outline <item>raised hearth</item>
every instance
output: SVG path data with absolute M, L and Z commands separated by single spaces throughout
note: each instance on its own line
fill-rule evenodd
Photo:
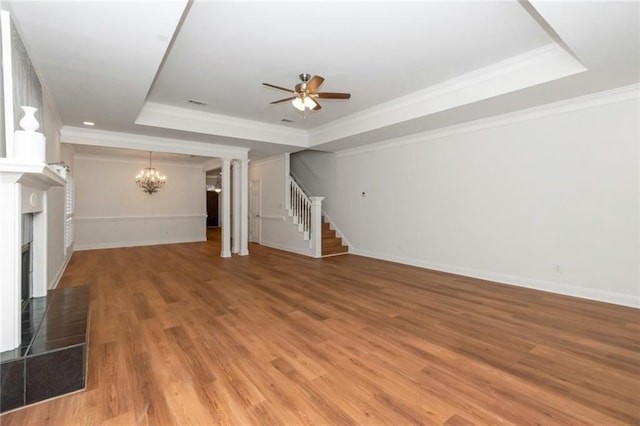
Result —
M 0 353 L 0 371 L 1 375 L 0 396 L 0 412 L 4 412 L 51 398 L 84 389 L 86 380 L 87 338 L 86 334 L 88 318 L 89 290 L 87 286 L 79 286 L 52 290 L 44 297 L 30 299 L 25 305 L 22 311 L 22 341 L 18 348 Z

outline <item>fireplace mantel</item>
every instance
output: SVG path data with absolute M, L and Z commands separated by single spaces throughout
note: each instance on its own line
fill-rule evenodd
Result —
M 47 286 L 47 250 L 48 246 L 47 225 L 47 207 L 46 196 L 48 188 L 66 185 L 66 179 L 52 167 L 40 162 L 29 162 L 12 159 L 0 158 L 0 229 L 2 233 L 0 240 L 0 352 L 13 349 L 20 346 L 21 262 L 22 213 L 35 213 L 33 235 L 34 243 L 33 297 L 46 296 Z
M 31 163 L 11 161 L 11 160 L 0 158 L 0 175 L 20 175 L 15 181 L 36 189 L 45 190 L 53 186 L 64 186 L 66 182 L 65 178 L 56 172 L 54 168 L 43 163 Z

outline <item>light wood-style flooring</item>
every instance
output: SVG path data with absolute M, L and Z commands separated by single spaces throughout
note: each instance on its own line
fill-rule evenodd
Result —
M 210 242 L 75 252 L 60 286 L 90 285 L 88 390 L 0 416 L 2 426 L 19 425 L 387 425 L 428 424 L 601 425 L 640 424 L 640 314 L 638 310 L 513 287 L 350 255 L 315 259 L 250 244 L 250 256 L 222 259 L 214 231 Z

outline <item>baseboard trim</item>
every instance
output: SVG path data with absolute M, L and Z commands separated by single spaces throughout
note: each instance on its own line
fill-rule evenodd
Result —
M 276 249 L 294 253 L 302 255 L 309 257 L 314 257 L 311 253 L 311 249 L 308 250 L 310 251 L 304 251 L 304 249 L 298 249 L 278 244 L 274 243 L 272 243 L 261 241 L 260 245 Z
M 594 289 L 586 288 L 569 284 L 535 279 L 468 268 L 430 262 L 424 260 L 394 256 L 362 250 L 352 249 L 351 254 L 404 264 L 444 272 L 510 285 L 574 297 L 636 308 L 640 308 L 640 297 Z
M 121 248 L 128 247 L 148 246 L 155 245 L 176 244 L 198 242 L 202 242 L 206 241 L 206 237 L 205 237 L 195 239 L 191 238 L 181 238 L 162 240 L 136 241 L 132 241 L 112 243 L 89 244 L 85 245 L 75 243 L 74 251 L 81 251 L 101 249 Z
M 48 286 L 48 290 L 55 289 L 59 283 L 68 264 L 72 256 L 72 252 L 69 252 L 60 268 L 59 269 L 55 277 L 50 281 Z

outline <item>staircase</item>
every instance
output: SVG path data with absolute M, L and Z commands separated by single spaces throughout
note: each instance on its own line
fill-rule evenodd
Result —
M 321 252 L 323 257 L 326 256 L 332 256 L 337 255 L 348 254 L 348 246 L 343 246 L 341 238 L 336 236 L 336 231 L 331 229 L 329 223 L 323 221 L 321 230 L 322 238 L 322 248 Z
M 302 235 L 304 241 L 309 241 L 309 246 L 312 257 L 321 257 L 348 254 L 348 246 L 342 245 L 342 238 L 336 236 L 336 231 L 331 228 L 329 223 L 324 221 L 325 218 L 321 215 L 323 197 L 308 197 L 302 189 L 290 175 L 287 179 L 287 184 L 286 201 L 288 216 L 292 218 L 292 223 L 297 226 L 298 230 Z

